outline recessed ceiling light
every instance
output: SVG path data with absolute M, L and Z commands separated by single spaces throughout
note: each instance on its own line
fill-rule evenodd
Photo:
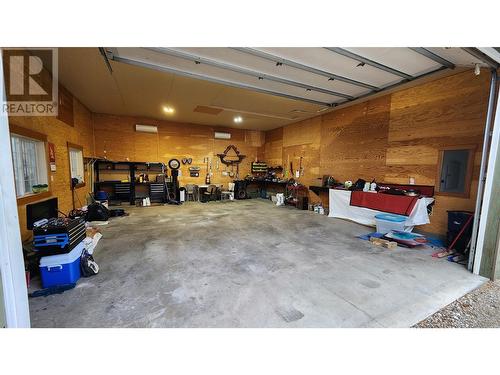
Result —
M 242 118 L 241 116 L 238 116 L 234 117 L 233 121 L 236 123 L 241 123 L 243 119 Z
M 173 107 L 167 106 L 163 106 L 163 111 L 168 114 L 173 114 L 175 111 Z

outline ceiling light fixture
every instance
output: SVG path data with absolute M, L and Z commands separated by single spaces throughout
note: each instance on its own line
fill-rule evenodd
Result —
M 235 116 L 233 120 L 235 123 L 241 123 L 243 119 L 242 118 L 241 116 Z
M 163 106 L 163 111 L 168 114 L 173 114 L 175 112 L 174 108 L 173 108 L 169 106 Z

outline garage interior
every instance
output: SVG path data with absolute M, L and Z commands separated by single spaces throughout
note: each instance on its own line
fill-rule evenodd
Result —
M 498 62 L 482 48 L 334 48 L 121 48 L 58 48 L 58 116 L 12 116 L 8 118 L 20 233 L 22 238 L 31 327 L 410 327 L 498 275 L 498 204 L 493 198 L 499 190 L 495 114 L 498 92 Z M 49 211 L 86 230 L 82 238 L 56 252 L 49 240 L 34 223 Z M 63 267 L 42 259 L 71 253 L 81 245 L 99 267 L 95 275 L 65 282 L 57 281 Z M 55 69 L 42 69 L 39 80 L 54 76 Z M 9 64 L 4 50 L 4 72 Z

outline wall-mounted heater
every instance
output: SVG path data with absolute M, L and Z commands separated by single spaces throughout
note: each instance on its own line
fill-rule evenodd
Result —
M 157 126 L 150 125 L 146 125 L 136 124 L 135 127 L 136 132 L 153 133 L 158 133 L 158 131 Z
M 221 132 L 215 131 L 214 138 L 217 139 L 222 139 L 226 140 L 231 139 L 231 133 L 227 132 Z

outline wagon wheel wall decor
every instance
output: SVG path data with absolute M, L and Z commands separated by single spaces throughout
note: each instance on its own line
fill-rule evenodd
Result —
M 240 154 L 239 150 L 233 145 L 229 145 L 225 150 L 223 153 L 216 155 L 220 158 L 221 162 L 227 166 L 231 166 L 240 164 L 242 160 L 247 156 L 245 155 Z M 235 156 L 228 155 L 228 153 L 232 150 L 233 150 L 235 154 Z

